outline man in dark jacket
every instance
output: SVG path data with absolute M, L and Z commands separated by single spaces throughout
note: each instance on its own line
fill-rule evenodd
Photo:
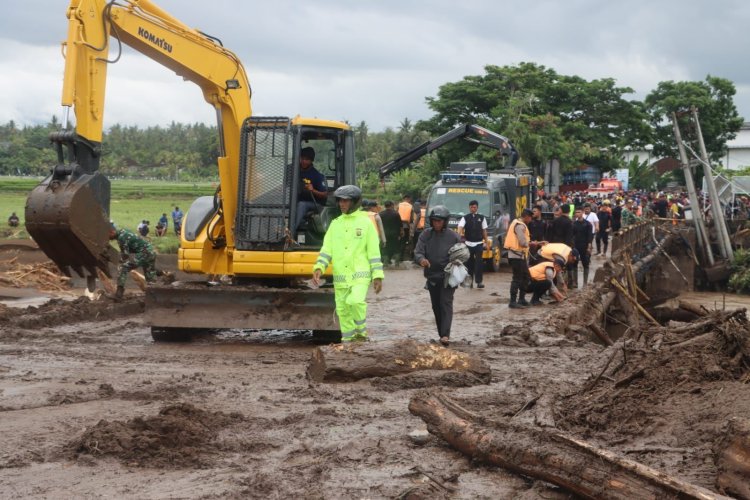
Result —
M 573 238 L 572 221 L 568 215 L 570 211 L 570 204 L 563 204 L 562 206 L 558 206 L 554 212 L 554 219 L 551 223 L 548 229 L 548 236 L 547 240 L 551 243 L 563 243 L 569 246 L 573 247 Z
M 400 245 L 401 219 L 398 212 L 394 208 L 394 202 L 389 200 L 384 203 L 385 209 L 379 213 L 382 222 L 386 240 L 386 244 L 381 253 L 383 263 L 387 265 L 391 264 L 391 259 L 397 259 L 400 254 Z
M 441 205 L 437 205 L 431 209 L 428 215 L 431 227 L 424 230 L 420 236 L 415 249 L 415 260 L 424 270 L 424 275 L 427 280 L 427 287 L 430 294 L 431 302 L 440 341 L 444 346 L 449 344 L 452 323 L 454 288 L 450 287 L 445 279 L 445 268 L 449 262 L 449 251 L 452 246 L 460 242 L 460 238 L 456 232 L 447 229 L 447 225 L 450 214 L 447 208 Z

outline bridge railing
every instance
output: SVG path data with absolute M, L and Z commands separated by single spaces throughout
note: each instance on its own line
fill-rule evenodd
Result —
M 621 255 L 625 253 L 631 256 L 639 255 L 643 253 L 644 249 L 653 243 L 653 232 L 654 222 L 649 220 L 644 220 L 625 227 L 613 234 L 612 249 L 613 260 L 616 255 Z

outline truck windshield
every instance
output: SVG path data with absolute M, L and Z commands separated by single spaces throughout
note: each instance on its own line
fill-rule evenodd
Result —
M 428 202 L 428 206 L 433 207 L 437 205 L 444 205 L 452 215 L 462 216 L 469 213 L 469 202 L 475 199 L 478 203 L 478 213 L 491 217 L 491 207 L 490 198 L 488 189 L 471 187 L 435 187 L 431 193 Z

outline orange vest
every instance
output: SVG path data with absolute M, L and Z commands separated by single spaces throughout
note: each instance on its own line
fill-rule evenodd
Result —
M 421 215 L 417 228 L 421 230 L 424 229 L 424 223 L 426 215 L 426 208 L 421 208 Z
M 546 268 L 554 268 L 554 262 L 540 262 L 542 263 L 533 266 L 529 269 L 529 273 L 533 281 L 546 281 Z
M 528 253 L 529 250 L 528 247 L 524 248 L 520 246 L 515 230 L 516 225 L 521 224 L 524 228 L 525 233 L 527 241 L 530 241 L 530 234 L 528 229 L 524 223 L 519 219 L 515 219 L 510 225 L 506 234 L 504 242 L 504 248 L 517 252 L 524 253 Z
M 412 212 L 412 204 L 404 201 L 399 203 L 398 207 L 398 211 L 402 222 L 409 223 L 411 222 Z
M 568 246 L 562 243 L 548 243 L 541 248 L 538 253 L 541 257 L 547 260 L 553 261 L 555 256 L 555 255 L 559 255 L 567 262 L 572 251 L 571 247 Z

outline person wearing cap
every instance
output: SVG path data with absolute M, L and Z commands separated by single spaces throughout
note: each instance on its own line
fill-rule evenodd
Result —
M 455 288 L 450 286 L 445 279 L 445 269 L 450 260 L 449 256 L 450 248 L 461 240 L 460 236 L 455 232 L 447 228 L 450 213 L 444 205 L 438 205 L 431 208 L 428 215 L 430 226 L 423 231 L 418 240 L 415 247 L 415 260 L 424 270 L 424 277 L 426 278 L 439 339 L 443 345 L 448 345 L 450 340 L 453 312 L 453 303 Z
M 626 199 L 625 206 L 622 210 L 621 215 L 621 226 L 623 228 L 636 223 L 638 220 L 634 210 L 634 201 L 631 199 Z
M 367 306 L 366 297 L 371 281 L 376 294 L 381 292 L 384 275 L 377 232 L 367 213 L 359 209 L 362 194 L 360 189 L 352 184 L 338 187 L 334 193 L 341 215 L 333 220 L 325 234 L 323 244 L 313 267 L 313 285 L 320 286 L 322 273 L 332 264 L 333 283 L 337 315 L 343 342 L 368 340 L 366 320 Z
M 157 276 L 156 265 L 156 255 L 151 244 L 146 240 L 139 237 L 131 231 L 124 228 L 118 229 L 112 222 L 110 225 L 109 240 L 117 240 L 120 250 L 121 261 L 118 272 L 117 284 L 116 299 L 122 299 L 124 295 L 124 290 L 128 275 L 130 271 L 139 268 L 143 269 L 145 278 L 148 283 L 154 282 Z
M 528 293 L 532 293 L 531 306 L 537 306 L 542 305 L 541 298 L 548 290 L 555 301 L 560 302 L 566 298 L 555 285 L 556 278 L 561 271 L 565 264 L 563 260 L 556 257 L 554 261 L 544 261 L 534 266 L 529 269 L 530 281 L 527 290 Z
M 528 257 L 532 243 L 537 243 L 531 241 L 530 234 L 527 225 L 531 222 L 533 214 L 531 210 L 525 208 L 518 218 L 511 222 L 505 237 L 504 243 L 504 247 L 507 251 L 507 258 L 512 270 L 512 276 L 510 286 L 510 293 L 509 308 L 526 308 L 529 304 L 525 298 L 526 291 L 529 279 Z
M 295 231 L 297 231 L 308 213 L 313 210 L 317 211 L 319 207 L 325 206 L 328 194 L 325 176 L 316 169 L 313 164 L 315 157 L 315 150 L 311 147 L 304 147 L 300 152 L 299 161 L 300 173 L 299 177 L 300 181 L 300 187 L 297 199 L 297 207 L 295 223 Z

